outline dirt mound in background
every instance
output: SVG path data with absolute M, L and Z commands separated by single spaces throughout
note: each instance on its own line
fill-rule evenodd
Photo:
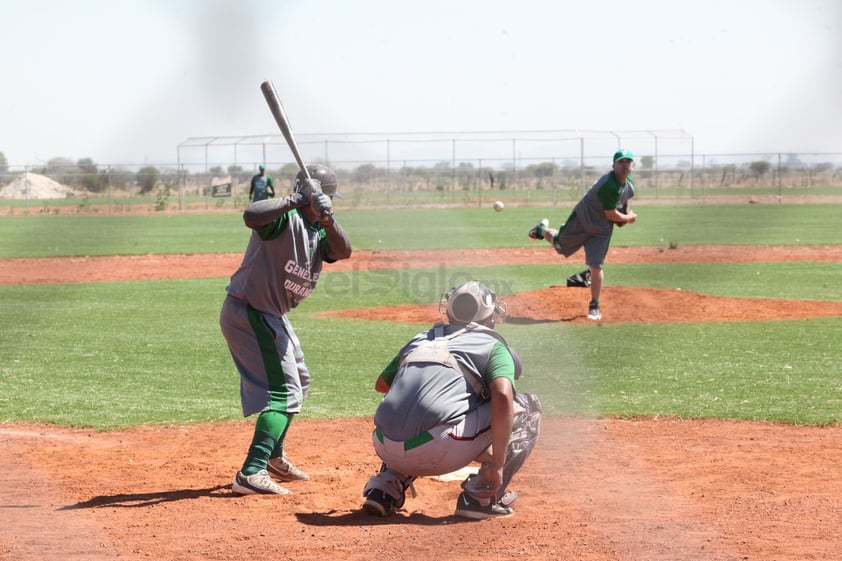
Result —
M 602 294 L 602 323 L 633 322 L 637 323 L 680 322 L 764 321 L 771 320 L 842 316 L 842 302 L 803 301 L 770 299 L 755 299 L 709 296 L 689 291 L 634 287 L 604 287 Z M 503 298 L 507 308 L 506 323 L 521 324 L 556 322 L 587 322 L 587 304 L 590 296 L 589 289 L 561 287 L 521 292 Z M 354 309 L 321 313 L 327 317 L 332 317 L 431 324 L 443 318 L 437 305 L 408 305 Z
M 46 176 L 34 173 L 28 172 L 19 175 L 11 182 L 7 185 L 0 188 L 0 198 L 9 199 L 52 199 L 63 198 L 76 195 L 76 191 L 73 188 L 65 186 Z
M 791 301 L 716 297 L 685 291 L 610 286 L 610 277 L 602 298 L 604 322 L 659 322 L 764 320 L 835 316 L 842 315 L 842 304 L 833 302 Z M 241 254 L 158 255 L 12 259 L 0 260 L 0 284 L 25 284 L 226 277 L 233 273 L 242 258 Z M 325 271 L 362 273 L 383 270 L 437 269 L 452 274 L 457 271 L 469 271 L 471 267 L 499 264 L 536 264 L 559 263 L 559 277 L 571 274 L 580 254 L 563 261 L 548 246 L 537 246 L 528 248 L 419 251 L 356 251 L 351 259 L 326 266 Z M 611 248 L 609 263 L 754 262 L 797 261 L 842 261 L 842 246 L 688 246 L 675 249 L 651 247 Z M 556 287 L 505 296 L 511 323 L 554 321 L 584 321 L 589 292 L 580 288 Z M 431 323 L 441 319 L 437 304 L 346 310 L 329 314 L 340 317 Z

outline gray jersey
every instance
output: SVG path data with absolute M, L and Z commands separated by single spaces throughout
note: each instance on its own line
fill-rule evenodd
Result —
M 624 212 L 629 201 L 634 195 L 634 186 L 630 177 L 622 186 L 616 179 L 612 171 L 599 178 L 577 204 L 553 241 L 553 245 L 556 251 L 568 258 L 581 248 L 585 248 L 586 263 L 589 267 L 602 268 L 608 251 L 614 225 L 605 215 L 606 210 L 616 209 Z
M 389 385 L 389 389 L 376 411 L 374 417 L 375 425 L 391 440 L 408 440 L 440 424 L 457 424 L 469 413 L 486 400 L 478 395 L 460 370 L 433 363 L 404 364 L 391 372 L 387 369 L 382 375 Z M 504 376 L 510 379 L 514 386 L 514 362 L 506 344 L 495 336 L 478 329 L 468 331 L 448 340 L 448 348 L 461 367 L 480 379 L 486 388 L 493 378 Z M 433 339 L 433 329 L 416 336 L 402 348 L 392 365 L 397 366 L 407 355 L 421 343 Z M 457 330 L 460 326 L 446 326 L 445 335 Z
M 272 178 L 267 174 L 258 174 L 252 177 L 250 188 L 250 197 L 253 202 L 261 201 L 274 196 L 274 186 Z
M 232 276 L 227 290 L 230 295 L 249 304 L 252 308 L 277 317 L 282 316 L 295 307 L 314 290 L 322 269 L 323 257 L 319 245 L 325 234 L 323 227 L 308 225 L 296 210 L 292 210 L 262 229 L 253 231 L 240 266 Z
M 634 195 L 634 186 L 630 178 L 622 185 L 617 182 L 613 172 L 609 172 L 598 179 L 574 208 L 573 213 L 584 231 L 592 233 L 611 233 L 614 224 L 605 217 L 605 211 L 613 209 L 622 210 Z

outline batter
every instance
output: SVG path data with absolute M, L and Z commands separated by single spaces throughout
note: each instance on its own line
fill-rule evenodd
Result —
M 284 453 L 284 440 L 294 414 L 300 412 L 310 386 L 310 375 L 301 346 L 287 315 L 316 289 L 323 264 L 349 258 L 352 251 L 349 239 L 333 214 L 332 199 L 336 194 L 336 180 L 334 172 L 323 165 L 308 166 L 310 180 L 301 172 L 296 178 L 292 194 L 286 197 L 253 202 L 246 208 L 243 216 L 245 225 L 253 230 L 240 266 L 231 278 L 220 316 L 220 326 L 240 377 L 240 396 L 243 416 L 258 415 L 252 441 L 243 465 L 234 478 L 232 490 L 239 494 L 289 494 L 290 490 L 278 484 L 272 477 L 282 482 L 309 479 Z

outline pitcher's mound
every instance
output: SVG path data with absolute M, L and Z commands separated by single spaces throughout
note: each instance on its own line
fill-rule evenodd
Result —
M 690 291 L 635 287 L 605 287 L 601 296 L 602 323 L 633 322 L 637 323 L 722 321 L 760 321 L 837 316 L 842 315 L 842 302 L 834 302 L 723 297 L 705 295 Z M 514 324 L 557 322 L 596 323 L 587 319 L 588 289 L 560 286 L 523 292 L 501 297 L 507 306 L 507 323 Z M 326 313 L 334 317 L 430 324 L 444 319 L 437 304 L 429 305 L 406 305 L 346 310 Z

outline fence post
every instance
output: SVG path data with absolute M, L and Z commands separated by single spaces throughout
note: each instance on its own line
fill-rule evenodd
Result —
M 584 137 L 580 137 L 580 194 L 584 194 L 586 186 L 585 183 L 585 175 L 584 152 Z
M 108 207 L 108 215 L 113 215 L 113 178 L 112 167 L 109 163 L 108 168 L 108 187 L 107 191 Z
M 28 166 L 24 166 L 24 192 L 25 208 L 28 212 L 29 206 L 29 171 Z
M 478 190 L 478 207 L 482 207 L 483 196 L 482 193 L 482 159 L 478 159 L 478 169 L 477 174 L 478 184 L 477 182 Z
M 691 200 L 694 196 L 695 186 L 695 173 L 694 150 L 694 139 L 691 135 L 690 143 L 691 141 L 691 159 L 690 180 L 691 196 Z
M 702 154 L 701 156 L 702 160 L 702 165 L 701 178 L 703 198 L 704 198 L 704 194 L 706 186 L 706 179 L 705 175 L 706 169 L 706 154 Z

